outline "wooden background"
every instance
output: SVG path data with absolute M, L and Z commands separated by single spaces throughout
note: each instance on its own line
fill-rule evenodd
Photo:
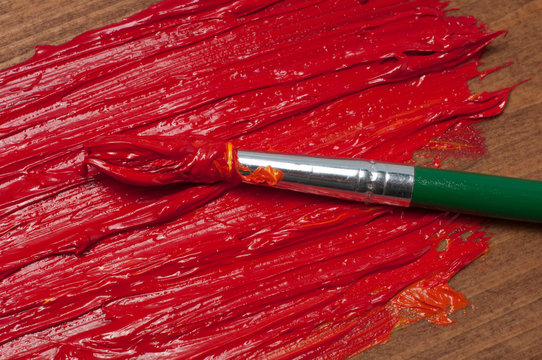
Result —
M 452 286 L 465 294 L 475 306 L 454 315 L 457 324 L 445 327 L 419 323 L 393 333 L 388 343 L 362 353 L 357 359 L 505 359 L 542 359 L 542 226 L 538 225 L 492 220 L 490 230 L 492 234 L 491 249 L 486 260 L 479 259 L 457 275 L 451 282 Z M 451 7 L 462 9 L 456 14 L 471 14 L 487 24 L 490 30 L 509 29 L 508 37 L 497 40 L 488 50 L 482 59 L 485 63 L 483 70 L 512 60 L 515 65 L 488 76 L 482 83 L 474 79 L 470 87 L 475 91 L 499 89 L 529 78 L 533 79 L 514 90 L 504 114 L 481 125 L 489 152 L 484 158 L 473 161 L 455 161 L 456 168 L 500 175 L 542 180 L 542 79 L 539 73 L 542 69 L 542 0 L 452 0 Z M 36 44 L 60 44 L 87 30 L 109 24 L 145 8 L 157 0 L 0 0 L 0 69 L 31 58 Z

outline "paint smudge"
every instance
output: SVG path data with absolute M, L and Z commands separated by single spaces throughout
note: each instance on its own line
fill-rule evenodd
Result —
M 125 185 L 107 178 L 91 167 L 85 174 L 84 145 L 103 136 L 187 136 L 215 138 L 248 149 L 409 162 L 418 149 L 436 147 L 443 153 L 459 148 L 465 154 L 480 155 L 481 139 L 473 135 L 467 144 L 459 142 L 472 124 L 502 112 L 510 89 L 471 96 L 466 81 L 478 75 L 477 62 L 482 50 L 502 32 L 489 33 L 471 17 L 448 17 L 443 3 L 434 0 L 332 1 L 210 1 L 203 3 L 166 0 L 117 24 L 88 32 L 61 46 L 40 46 L 33 59 L 0 72 L 0 352 L 3 358 L 35 357 L 64 358 L 218 358 L 344 358 L 383 341 L 397 324 L 425 317 L 436 323 L 449 323 L 447 315 L 465 300 L 446 285 L 451 276 L 487 250 L 486 235 L 476 221 L 441 213 L 370 206 L 277 190 L 224 184 L 180 184 L 149 188 Z M 430 306 L 417 312 L 407 311 L 428 300 Z M 459 235 L 468 231 L 473 234 L 464 242 Z M 438 248 L 443 239 L 448 239 L 446 249 Z

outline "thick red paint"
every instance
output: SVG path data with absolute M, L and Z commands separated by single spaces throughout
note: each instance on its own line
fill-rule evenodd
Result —
M 265 184 L 273 187 L 284 177 L 282 172 L 269 166 L 259 167 L 251 172 L 249 168 L 239 163 L 235 149 L 231 142 L 211 141 L 202 137 L 195 139 L 187 139 L 182 136 L 148 136 L 118 135 L 99 139 L 93 144 L 85 146 L 86 150 L 85 163 L 91 165 L 102 172 L 120 181 L 131 185 L 148 186 L 165 185 L 184 182 L 199 183 L 214 183 L 222 181 L 237 184 L 242 181 L 255 184 Z
M 451 276 L 487 250 L 487 242 L 477 221 L 442 213 L 377 207 L 254 186 L 225 183 L 195 185 L 181 184 L 153 187 L 129 186 L 108 178 L 84 162 L 86 144 L 95 144 L 102 136 L 184 136 L 213 138 L 249 149 L 410 162 L 416 150 L 437 148 L 442 154 L 459 148 L 465 154 L 480 154 L 481 142 L 475 135 L 463 146 L 458 142 L 471 124 L 502 112 L 510 89 L 471 96 L 466 81 L 478 75 L 477 62 L 481 52 L 499 33 L 488 33 L 470 17 L 445 17 L 445 5 L 435 0 L 329 1 L 306 0 L 286 2 L 259 0 L 189 2 L 166 0 L 120 23 L 86 33 L 61 46 L 41 46 L 31 60 L 0 72 L 0 351 L 3 358 L 35 357 L 58 358 L 133 358 L 139 355 L 151 358 L 343 358 L 384 340 L 401 319 L 394 302 L 408 308 L 429 296 L 432 310 L 424 310 L 432 321 L 447 322 L 442 309 L 458 303 L 445 285 Z M 207 161 L 219 163 L 214 176 L 219 176 L 225 160 L 218 153 Z M 412 284 L 423 284 L 412 301 L 406 296 L 413 292 Z M 460 235 L 468 230 L 474 233 L 464 242 Z M 443 250 L 438 247 L 445 238 L 448 246 Z
M 231 143 L 221 142 L 213 142 L 203 138 L 188 139 L 178 136 L 140 136 L 118 135 L 99 139 L 92 144 L 86 146 L 86 152 L 85 163 L 118 180 L 132 185 L 147 186 L 163 185 L 186 182 L 199 183 L 212 183 L 221 181 L 232 182 L 240 182 L 235 166 L 235 154 Z

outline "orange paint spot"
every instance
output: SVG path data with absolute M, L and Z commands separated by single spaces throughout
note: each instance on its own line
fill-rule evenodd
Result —
M 274 186 L 278 184 L 283 178 L 284 174 L 280 170 L 272 168 L 270 165 L 265 167 L 259 167 L 255 170 L 247 175 L 244 175 L 238 172 L 242 180 L 249 183 L 258 184 L 265 184 L 269 186 Z M 238 166 L 240 170 L 247 171 L 251 171 L 247 168 L 239 164 Z
M 227 146 L 227 162 L 230 173 L 234 163 L 233 159 L 235 158 L 235 169 L 238 176 L 245 182 L 255 184 L 264 184 L 270 186 L 275 186 L 283 179 L 284 175 L 280 170 L 272 168 L 271 166 L 259 167 L 253 171 L 252 171 L 246 166 L 240 163 L 234 150 L 232 143 L 228 141 Z
M 428 280 L 424 279 L 406 288 L 392 299 L 387 305 L 394 316 L 399 317 L 399 324 L 407 324 L 425 319 L 435 324 L 444 325 L 451 324 L 454 322 L 448 315 L 470 304 L 462 294 L 453 289 L 446 283 L 434 286 L 430 285 Z
M 234 158 L 233 149 L 233 145 L 231 142 L 227 142 L 226 160 L 229 173 L 230 172 L 231 172 L 233 168 L 233 156 Z

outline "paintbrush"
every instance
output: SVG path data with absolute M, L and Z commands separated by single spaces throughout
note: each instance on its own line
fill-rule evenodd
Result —
M 161 185 L 179 182 L 211 183 L 219 181 L 244 182 L 368 203 L 408 207 L 418 207 L 516 220 L 535 222 L 542 222 L 542 182 L 536 181 L 466 172 L 444 170 L 368 160 L 322 157 L 235 149 L 230 142 L 214 142 L 203 139 L 180 140 L 174 137 L 162 137 L 115 136 L 102 139 L 87 147 L 86 163 L 119 180 L 133 185 Z

